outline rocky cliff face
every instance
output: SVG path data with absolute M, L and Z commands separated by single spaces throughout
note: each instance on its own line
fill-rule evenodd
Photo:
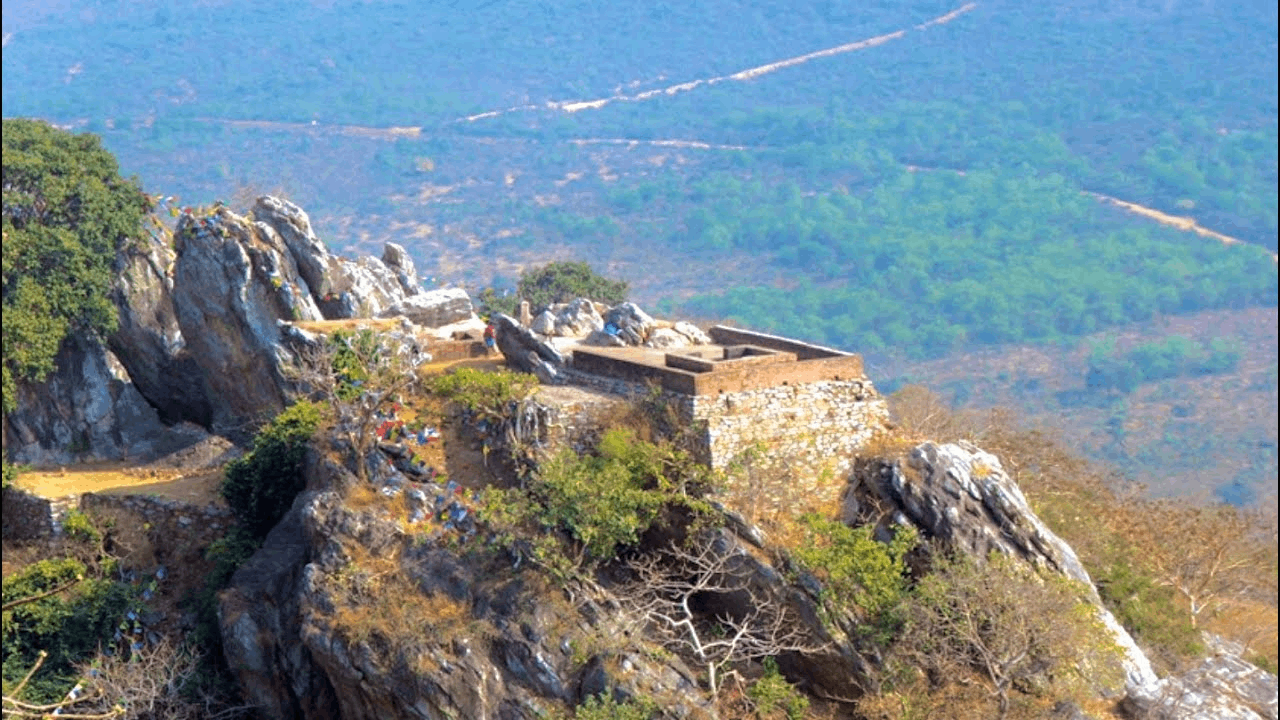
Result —
M 460 289 L 425 293 L 403 248 L 389 243 L 383 257 L 352 260 L 331 255 L 314 233 L 304 210 L 284 200 L 263 196 L 245 216 L 220 206 L 207 213 L 181 215 L 170 247 L 158 242 L 124 250 L 117 260 L 118 276 L 114 292 L 120 327 L 103 345 L 90 337 L 70 340 L 59 357 L 59 371 L 46 385 L 24 388 L 5 432 L 5 446 L 13 461 L 41 464 L 69 464 L 81 459 L 152 459 L 192 433 L 167 433 L 166 426 L 188 422 L 214 433 L 243 438 L 248 427 L 283 407 L 289 386 L 284 369 L 294 358 L 288 322 L 363 317 L 409 315 L 412 322 L 442 325 L 474 317 L 470 299 Z
M 1043 524 L 1030 507 L 1018 486 L 1011 480 L 996 457 L 966 442 L 939 445 L 927 442 L 915 447 L 904 460 L 889 464 L 873 464 L 856 473 L 845 496 L 845 518 L 847 522 L 910 523 L 927 535 L 979 559 L 997 551 L 1058 572 L 1087 587 L 1100 619 L 1121 649 L 1128 688 L 1150 686 L 1158 680 L 1147 657 L 1101 602 L 1092 581 L 1071 547 Z M 888 507 L 888 512 L 872 518 L 863 509 Z
M 95 338 L 73 338 L 63 346 L 56 359 L 58 369 L 42 386 L 21 385 L 18 390 L 17 409 L 6 417 L 5 449 L 11 462 L 50 465 L 144 455 L 165 435 L 166 429 L 155 409 L 149 405 L 130 381 L 128 374 L 116 356 Z
M 708 717 L 709 707 L 698 692 L 691 673 L 678 659 L 615 651 L 600 640 L 613 634 L 622 637 L 607 607 L 576 609 L 535 573 L 520 572 L 507 556 L 488 553 L 480 536 L 413 541 L 389 515 L 377 508 L 355 509 L 341 500 L 342 491 L 359 481 L 337 464 L 313 453 L 308 464 L 309 488 L 268 538 L 263 549 L 239 570 L 221 602 L 220 615 L 226 655 L 252 702 L 259 704 L 268 717 L 347 720 L 452 718 L 540 719 L 553 709 L 612 689 L 617 696 L 639 695 L 664 699 L 671 717 Z M 391 505 L 415 501 L 406 493 Z

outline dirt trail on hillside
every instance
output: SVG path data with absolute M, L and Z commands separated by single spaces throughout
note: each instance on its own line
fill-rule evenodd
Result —
M 1192 232 L 1200 236 L 1217 240 L 1227 245 L 1238 245 L 1263 247 L 1254 243 L 1238 239 L 1201 226 L 1193 217 L 1171 215 L 1155 209 L 1100 193 L 1085 190 L 1081 193 L 1104 203 L 1118 207 L 1132 213 L 1155 221 L 1161 224 L 1186 232 Z M 966 172 L 962 169 L 920 166 L 908 164 L 904 168 L 909 172 L 937 172 L 952 173 L 959 176 L 965 176 Z M 1268 250 L 1274 261 L 1280 261 L 1277 253 Z
M 1214 239 L 1228 245 L 1253 245 L 1253 244 L 1215 231 L 1201 226 L 1192 217 L 1171 215 L 1158 210 L 1098 193 L 1085 191 L 1085 193 L 1105 203 L 1119 207 L 1131 213 L 1146 217 L 1168 226 L 1187 232 L 1192 232 L 1203 237 Z M 1274 261 L 1280 260 L 1275 252 L 1269 252 Z
M 784 59 L 725 75 L 693 80 L 635 94 L 615 94 L 607 97 L 589 100 L 548 101 L 542 104 L 529 104 L 480 113 L 462 118 L 456 122 L 471 122 L 513 113 L 548 110 L 570 113 L 601 108 L 613 102 L 637 102 L 687 92 L 702 86 L 707 86 L 730 81 L 750 81 L 767 74 L 814 60 L 873 47 L 901 38 L 913 31 L 923 31 L 931 27 L 947 23 L 976 8 L 979 4 L 970 2 L 942 15 L 907 29 L 903 29 L 870 38 Z

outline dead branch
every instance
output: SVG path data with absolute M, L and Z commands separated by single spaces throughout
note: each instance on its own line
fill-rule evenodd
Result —
M 619 594 L 624 606 L 670 650 L 691 655 L 706 667 L 709 686 L 713 694 L 720 690 L 719 677 L 724 668 L 734 663 L 778 655 L 786 652 L 815 653 L 824 649 L 828 643 L 813 638 L 782 600 L 753 584 L 740 564 L 741 557 L 717 549 L 714 543 L 709 542 L 694 550 L 674 545 L 661 552 L 644 556 L 627 563 L 635 579 Z M 747 610 L 739 614 L 725 612 L 712 616 L 698 613 L 696 604 L 707 597 L 745 595 Z

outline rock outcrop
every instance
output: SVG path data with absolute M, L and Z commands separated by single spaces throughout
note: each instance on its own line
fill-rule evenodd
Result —
M 109 339 L 109 346 L 124 366 L 137 389 L 167 422 L 188 421 L 208 428 L 212 419 L 210 404 L 204 393 L 199 369 L 187 348 L 173 300 L 173 271 L 177 256 L 172 248 L 158 241 L 154 241 L 144 248 L 128 247 L 121 252 L 117 260 L 118 273 L 114 289 L 114 301 L 118 316 L 118 329 Z
M 1278 685 L 1276 676 L 1240 658 L 1244 649 L 1211 637 L 1210 644 L 1214 646 L 1215 653 L 1186 672 L 1165 678 L 1151 685 L 1135 689 L 1125 698 L 1124 707 L 1131 716 L 1148 720 L 1277 720 L 1279 710 L 1277 700 Z
M 999 552 L 1060 573 L 1081 583 L 1089 592 L 1101 620 L 1122 652 L 1127 684 L 1129 689 L 1151 686 L 1159 680 L 1146 656 L 1099 599 L 1092 581 L 1071 547 L 1054 533 L 1035 515 L 1018 486 L 1007 475 L 998 458 L 966 442 L 939 445 L 928 441 L 914 448 L 904 461 L 874 465 L 854 474 L 845 496 L 844 515 L 846 521 L 877 522 L 881 525 L 910 523 L 927 535 L 976 558 L 985 558 L 992 552 Z M 871 516 L 866 509 L 886 507 L 890 510 Z
M 351 260 L 331 255 L 314 232 L 305 211 L 288 201 L 262 196 L 247 215 L 237 215 L 219 204 L 208 213 L 184 213 L 179 219 L 172 248 L 160 242 L 126 248 L 117 259 L 113 296 L 119 319 L 118 329 L 108 340 L 109 352 L 84 337 L 70 341 L 58 360 L 61 370 L 48 387 L 33 386 L 23 393 L 5 438 L 10 457 L 41 464 L 70 464 L 79 458 L 112 459 L 149 453 L 141 438 L 151 437 L 166 425 L 187 422 L 242 440 L 258 421 L 282 408 L 290 389 L 286 368 L 294 359 L 293 347 L 308 340 L 289 322 L 401 315 L 413 323 L 435 327 L 475 318 L 469 297 L 458 288 L 427 293 L 420 288 L 412 261 L 402 247 L 388 243 L 382 258 Z
M 496 335 L 496 343 L 509 365 L 519 370 L 537 375 L 539 379 L 550 384 L 555 384 L 559 370 L 565 366 L 566 358 L 556 347 L 529 328 L 524 327 L 515 318 L 499 312 L 492 319 Z
M 288 248 L 277 234 L 221 208 L 213 216 L 198 220 L 189 215 L 181 218 L 174 238 L 177 257 L 174 273 L 173 301 L 188 349 L 200 369 L 206 396 L 211 402 L 211 429 L 220 434 L 242 433 L 248 421 L 268 417 L 285 407 L 287 386 L 282 367 L 293 358 L 282 344 L 278 320 L 318 320 L 323 319 Z
M 252 701 L 269 717 L 305 717 L 309 720 L 388 720 L 444 717 L 534 719 L 602 692 L 663 699 L 665 717 L 709 717 L 709 704 L 698 691 L 692 674 L 679 660 L 623 651 L 601 640 L 612 633 L 622 638 L 609 608 L 586 605 L 579 611 L 556 590 L 545 586 L 538 573 L 513 567 L 510 558 L 485 552 L 481 537 L 462 536 L 439 541 L 407 539 L 395 521 L 376 509 L 355 510 L 341 501 L 341 490 L 357 482 L 345 469 L 313 452 L 308 460 L 308 489 L 267 539 L 261 551 L 239 569 L 219 606 L 226 659 Z M 371 561 L 405 581 L 400 586 L 383 585 L 380 591 L 393 594 L 378 600 L 379 587 L 359 585 L 365 603 L 394 603 L 399 618 L 416 617 L 415 625 L 405 626 L 367 606 L 350 611 L 352 583 Z M 396 504 L 428 501 L 421 492 L 387 490 Z M 401 487 L 383 470 L 384 489 Z
M 4 446 L 10 462 L 38 465 L 52 465 L 115 459 L 124 455 L 142 460 L 150 459 L 170 449 L 165 447 L 167 429 L 154 408 L 150 406 L 130 381 L 128 374 L 114 354 L 95 338 L 74 336 L 65 341 L 55 361 L 57 370 L 41 385 L 19 384 L 16 410 L 6 416 Z
M 465 321 L 474 316 L 474 309 L 468 294 L 460 288 L 444 288 L 418 293 L 407 296 L 379 314 L 380 317 L 403 317 L 415 324 L 427 327 L 440 327 Z

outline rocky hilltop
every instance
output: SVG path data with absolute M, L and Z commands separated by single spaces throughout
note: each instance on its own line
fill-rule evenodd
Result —
M 363 443 L 371 428 L 344 416 L 311 442 L 304 464 L 305 489 L 218 599 L 218 622 L 226 660 L 245 696 L 265 717 L 347 720 L 453 718 L 517 720 L 563 716 L 587 702 L 642 703 L 662 718 L 726 718 L 726 693 L 763 708 L 749 690 L 769 676 L 838 717 L 861 717 L 859 700 L 892 684 L 877 636 L 893 625 L 865 608 L 832 602 L 840 568 L 880 557 L 882 570 L 923 575 L 955 553 L 981 567 L 1007 559 L 1030 588 L 1061 582 L 1087 616 L 1086 694 L 1136 718 L 1277 719 L 1276 677 L 1245 662 L 1228 646 L 1187 673 L 1160 678 L 1139 645 L 1105 607 L 1076 552 L 1039 519 L 999 458 L 970 443 L 913 442 L 903 452 L 858 455 L 848 472 L 819 477 L 803 493 L 836 497 L 826 541 L 814 543 L 816 519 L 764 523 L 760 505 L 804 504 L 772 475 L 750 475 L 751 457 L 725 471 L 746 478 L 738 485 L 665 456 L 655 486 L 668 495 L 651 504 L 653 487 L 631 487 L 605 498 L 606 509 L 644 496 L 634 513 L 651 513 L 637 534 L 594 558 L 574 504 L 619 466 L 600 465 L 553 513 L 556 489 L 538 483 L 543 468 L 629 452 L 601 445 L 608 420 L 644 414 L 668 422 L 655 436 L 680 437 L 658 392 L 623 398 L 576 387 L 572 345 L 662 352 L 711 342 L 697 326 L 656 320 L 629 302 L 610 308 L 583 298 L 525 318 L 497 316 L 498 340 L 507 364 L 537 375 L 543 388 L 482 412 L 473 405 L 448 406 L 451 449 L 481 458 L 475 476 L 441 477 L 423 468 L 409 442 L 379 428 L 373 442 Z M 381 258 L 342 259 L 327 252 L 301 208 L 267 196 L 242 215 L 221 206 L 180 217 L 171 244 L 157 241 L 121 251 L 114 297 L 120 328 L 104 342 L 79 336 L 63 346 L 57 373 L 41 386 L 24 386 L 5 427 L 5 448 L 15 462 L 45 464 L 121 459 L 144 461 L 217 434 L 240 441 L 298 394 L 295 359 L 317 340 L 294 323 L 389 318 L 402 341 L 421 329 L 476 321 L 466 292 L 422 289 L 405 249 L 389 243 Z M 1051 694 L 1057 680 L 1045 665 L 1018 676 L 1019 692 Z M 841 377 L 876 414 L 885 406 L 869 381 Z M 838 549 L 821 570 L 803 552 L 818 545 Z M 1058 718 L 1099 718 L 1064 700 L 1053 711 Z M 753 363 L 776 350 L 738 347 L 740 361 Z M 729 361 L 727 350 L 721 360 L 678 358 L 688 369 Z M 622 463 L 630 469 L 655 461 L 641 452 Z M 867 437 L 878 439 L 893 428 L 879 423 Z M 789 360 L 823 349 L 803 346 Z
M 382 258 L 366 257 L 355 260 L 331 255 L 313 231 L 306 213 L 294 204 L 267 195 L 242 216 L 221 205 L 202 213 L 182 214 L 169 244 L 158 239 L 125 248 L 117 259 L 118 278 L 113 297 L 119 316 L 119 329 L 104 342 L 80 336 L 65 344 L 57 360 L 57 372 L 41 385 L 21 387 L 16 410 L 6 418 L 5 445 L 12 462 L 45 465 L 122 459 L 146 461 L 189 444 L 203 432 L 245 439 L 251 427 L 281 410 L 291 390 L 285 369 L 292 361 L 300 336 L 290 322 L 391 316 L 438 327 L 475 317 L 469 298 L 460 289 L 426 291 L 419 282 L 412 262 L 402 247 L 388 242 Z

